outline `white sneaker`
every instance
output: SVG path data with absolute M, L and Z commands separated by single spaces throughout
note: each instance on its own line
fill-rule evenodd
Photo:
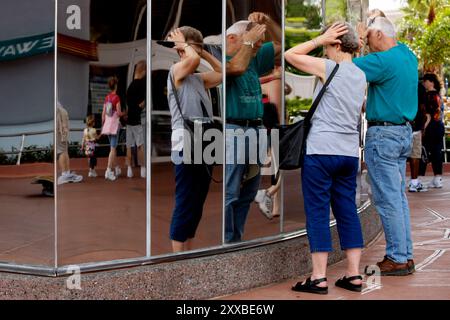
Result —
M 142 166 L 141 167 L 140 172 L 141 178 L 146 178 L 146 168 Z
M 259 208 L 262 213 L 267 219 L 271 220 L 273 217 L 272 213 L 273 207 L 273 202 L 272 198 L 268 195 L 266 190 L 259 190 L 255 198 L 255 201 L 258 202 Z
M 59 177 L 57 182 L 58 184 L 59 185 L 67 183 L 78 183 L 82 181 L 83 179 L 84 178 L 80 175 L 76 175 L 75 173 L 71 172 L 70 173 L 62 175 Z
M 88 174 L 88 177 L 92 177 L 93 178 L 97 177 L 97 174 L 95 170 L 91 169 L 90 170 Z
M 408 191 L 411 192 L 424 192 L 428 191 L 428 188 L 420 182 L 419 182 L 416 184 L 414 184 L 410 182 Z
M 105 174 L 105 179 L 107 180 L 114 181 L 118 178 L 114 175 L 114 172 L 110 170 L 107 170 Z
M 263 189 L 260 190 L 259 189 L 255 197 L 254 201 L 258 203 L 262 202 L 264 200 L 264 196 L 266 191 Z
M 121 170 L 119 166 L 116 166 L 115 171 L 115 176 L 118 177 L 121 175 Z
M 132 178 L 133 176 L 133 172 L 132 167 L 128 166 L 127 172 L 127 176 L 128 178 Z
M 435 176 L 431 182 L 430 181 L 429 187 L 432 188 L 442 188 L 443 186 L 442 177 L 438 176 Z

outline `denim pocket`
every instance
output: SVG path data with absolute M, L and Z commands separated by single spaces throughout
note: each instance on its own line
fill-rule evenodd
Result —
M 382 158 L 390 160 L 397 160 L 400 156 L 403 150 L 402 137 L 394 132 L 385 131 L 381 132 L 378 140 L 376 144 L 377 154 Z

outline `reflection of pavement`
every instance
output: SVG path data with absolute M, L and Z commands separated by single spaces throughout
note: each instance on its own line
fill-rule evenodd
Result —
M 290 280 L 282 283 L 253 290 L 225 298 L 230 299 L 298 299 L 302 300 L 319 299 L 448 299 L 450 294 L 450 209 L 448 205 L 450 201 L 450 173 L 444 174 L 444 189 L 432 189 L 428 192 L 422 193 L 409 193 L 408 195 L 411 211 L 412 235 L 414 243 L 415 264 L 417 270 L 415 274 L 404 277 L 381 277 L 381 289 L 366 290 L 363 294 L 350 292 L 334 286 L 334 281 L 345 273 L 345 260 L 330 267 L 328 271 L 329 289 L 329 294 L 325 296 L 292 292 L 289 288 L 302 277 Z M 383 235 L 362 253 L 361 271 L 365 265 L 374 264 L 383 258 L 385 246 Z M 431 177 L 427 176 L 425 182 L 431 181 Z
M 166 253 L 170 251 L 170 243 L 168 239 L 168 233 L 173 206 L 174 182 L 173 170 L 170 164 L 158 164 L 153 166 L 152 171 L 153 178 L 152 183 L 152 191 L 154 199 L 152 203 L 153 220 L 152 225 L 152 250 L 154 254 Z M 222 184 L 211 182 L 210 191 L 205 206 L 204 214 L 199 226 L 196 237 L 193 242 L 194 249 L 209 246 L 221 245 L 222 229 Z M 253 202 L 248 216 L 244 234 L 243 240 L 250 240 L 275 235 L 279 233 L 280 229 L 280 218 L 274 218 L 269 221 L 260 212 L 256 204 Z M 290 214 L 287 223 L 290 229 L 297 230 L 303 227 L 303 216 L 296 206 L 290 206 L 289 210 Z M 289 180 L 289 196 L 291 201 L 295 203 L 300 196 L 296 191 L 298 187 L 299 174 L 294 174 L 293 178 Z M 216 180 L 222 180 L 221 175 L 222 167 L 215 167 L 214 172 L 214 176 Z M 270 186 L 270 177 L 264 177 L 262 185 L 265 189 Z
M 5 179 L 1 178 L 0 183 L 0 261 L 5 262 L 25 263 L 45 265 L 52 265 L 54 260 L 53 258 L 54 244 L 54 199 L 50 197 L 41 196 L 42 186 L 31 184 L 31 179 L 25 178 Z
M 71 164 L 73 170 L 85 177 L 82 183 L 60 185 L 57 189 L 58 215 L 58 265 L 111 260 L 146 256 L 146 202 L 145 179 L 138 178 L 140 169 L 135 169 L 135 179 L 124 178 L 125 171 L 122 165 L 123 176 L 114 182 L 106 181 L 103 177 L 104 169 L 97 169 L 98 179 L 87 178 L 85 159 L 72 159 Z M 0 178 L 0 200 L 2 204 L 0 216 L 0 261 L 52 266 L 54 262 L 54 211 L 53 198 L 41 197 L 41 185 L 32 185 L 30 178 L 11 178 Z M 154 164 L 152 170 L 152 218 L 151 222 L 152 234 L 152 255 L 169 253 L 171 249 L 169 230 L 174 198 L 173 170 L 171 164 Z M 194 249 L 220 245 L 222 237 L 222 184 L 212 183 L 205 207 L 204 214 L 193 243 Z M 289 173 L 286 184 L 286 204 L 292 203 L 285 208 L 286 222 L 289 230 L 297 230 L 304 225 L 302 211 L 296 202 L 302 203 L 299 194 L 299 173 Z M 248 240 L 277 234 L 280 229 L 279 218 L 268 221 L 259 211 L 257 206 L 253 204 L 247 220 L 244 239 Z M 13 176 L 34 176 L 22 168 L 22 172 L 15 172 Z M 216 167 L 214 176 L 220 180 L 222 167 Z M 263 179 L 264 188 L 268 186 L 269 177 Z M 99 159 L 99 166 L 104 167 L 104 159 Z
M 113 182 L 104 180 L 104 170 L 96 170 L 99 176 L 95 178 L 87 178 L 87 172 L 78 172 L 85 177 L 82 183 L 60 185 L 57 189 L 58 229 L 58 264 L 62 265 L 86 262 L 140 257 L 145 256 L 146 248 L 146 210 L 145 179 L 137 178 L 130 179 L 122 177 Z

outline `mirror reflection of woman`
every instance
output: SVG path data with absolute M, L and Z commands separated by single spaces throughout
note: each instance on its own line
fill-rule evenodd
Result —
M 191 27 L 186 26 L 173 30 L 166 39 L 175 43 L 174 48 L 181 59 L 171 67 L 167 84 L 169 105 L 172 118 L 172 155 L 179 159 L 183 159 L 183 118 L 204 118 L 203 105 L 211 121 L 213 117 L 212 104 L 206 89 L 214 88 L 222 82 L 221 63 L 213 56 L 203 49 L 203 37 L 201 32 Z M 202 216 L 203 208 L 208 193 L 211 180 L 212 168 L 201 164 L 190 164 L 180 163 L 175 165 L 175 202 L 170 229 L 170 237 L 172 241 L 172 248 L 175 253 L 192 249 L 191 244 Z M 211 66 L 213 70 L 206 72 L 196 73 L 202 59 L 206 60 Z M 183 116 L 180 113 L 174 94 L 175 89 L 179 98 L 180 106 Z M 176 88 L 172 87 L 171 76 Z
M 118 82 L 118 78 L 114 76 L 108 79 L 108 85 L 111 91 L 106 97 L 102 113 L 102 135 L 107 135 L 110 143 L 110 152 L 109 152 L 107 168 L 105 172 L 105 180 L 115 181 L 121 173 L 121 170 L 117 161 L 117 150 L 120 127 L 120 119 L 124 114 L 121 109 L 120 97 L 117 94 Z

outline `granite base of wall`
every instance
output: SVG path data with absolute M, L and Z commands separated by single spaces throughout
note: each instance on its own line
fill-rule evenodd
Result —
M 205 257 L 168 263 L 144 266 L 127 269 L 86 274 L 81 275 L 81 290 L 68 290 L 66 284 L 67 278 L 54 278 L 9 274 L 0 274 L 0 299 L 206 299 L 234 293 L 278 282 L 310 272 L 311 266 L 307 237 L 298 238 L 265 246 L 228 253 Z M 373 207 L 369 206 L 360 216 L 366 244 L 372 241 L 380 232 L 382 228 L 380 220 Z M 334 249 L 328 260 L 331 264 L 343 259 L 343 254 L 338 247 L 338 238 L 335 226 L 332 230 Z

